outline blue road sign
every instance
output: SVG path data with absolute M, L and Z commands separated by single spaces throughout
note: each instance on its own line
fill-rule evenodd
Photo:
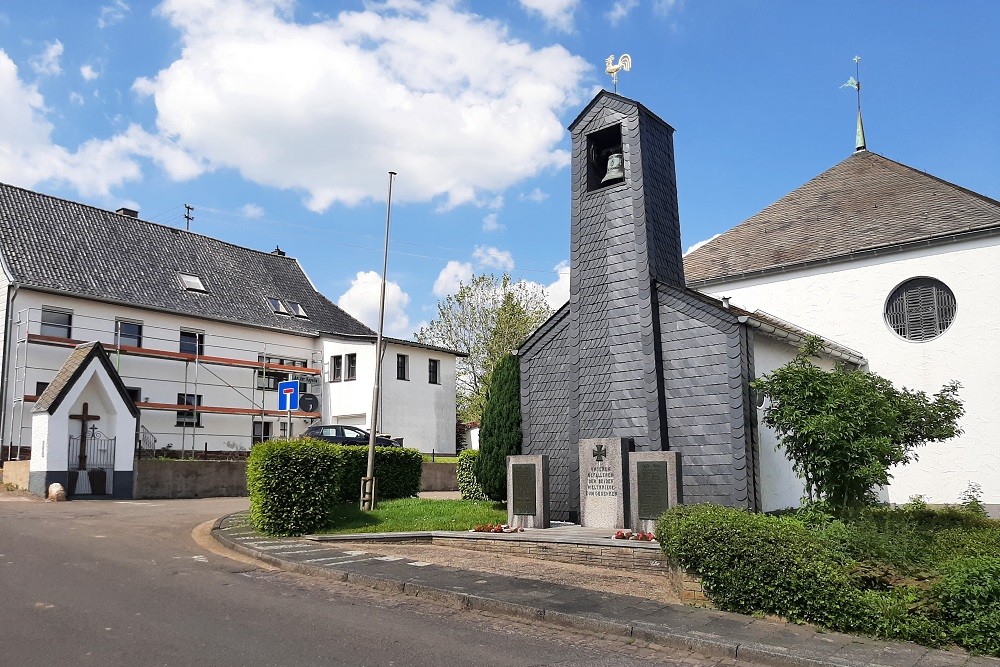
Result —
M 278 382 L 278 410 L 282 411 L 295 410 L 299 410 L 299 381 L 293 380 Z

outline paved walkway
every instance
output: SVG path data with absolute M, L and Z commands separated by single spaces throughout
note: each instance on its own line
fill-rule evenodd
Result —
M 290 571 L 351 582 L 383 590 L 423 597 L 472 609 L 495 612 L 583 630 L 625 636 L 661 645 L 775 665 L 802 665 L 916 667 L 982 666 L 1000 667 L 999 659 L 971 657 L 960 651 L 937 651 L 909 643 L 887 642 L 817 630 L 811 627 L 766 621 L 740 615 L 677 605 L 668 605 L 637 597 L 610 594 L 561 584 L 438 566 L 397 555 L 379 555 L 377 542 L 369 550 L 344 550 L 336 541 L 320 542 L 304 538 L 268 538 L 247 527 L 240 517 L 220 519 L 214 531 L 217 540 L 235 550 Z M 586 529 L 568 530 L 562 534 L 579 533 L 578 538 L 589 539 Z M 601 568 L 593 568 L 595 577 L 601 576 Z M 352 536 L 354 542 L 365 536 Z

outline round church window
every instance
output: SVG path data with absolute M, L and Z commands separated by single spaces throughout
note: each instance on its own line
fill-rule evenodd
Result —
M 955 296 L 949 287 L 940 281 L 929 277 L 921 277 L 908 280 L 897 287 L 888 298 L 885 308 L 885 321 L 900 336 L 908 340 L 919 342 L 933 340 L 949 328 L 955 318 L 957 307 Z

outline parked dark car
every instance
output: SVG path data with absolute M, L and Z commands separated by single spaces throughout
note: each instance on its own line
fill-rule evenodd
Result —
M 316 425 L 308 428 L 304 434 L 306 436 L 340 444 L 365 445 L 369 444 L 370 433 L 354 426 L 342 425 Z M 376 446 L 401 447 L 401 444 L 381 436 L 376 436 Z

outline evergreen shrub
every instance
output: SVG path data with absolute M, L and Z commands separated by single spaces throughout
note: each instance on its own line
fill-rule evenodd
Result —
M 262 532 L 277 535 L 297 535 L 321 529 L 329 523 L 337 503 L 359 501 L 361 477 L 367 472 L 367 447 L 336 444 L 314 439 L 303 438 L 295 440 L 273 440 L 254 446 L 248 459 L 247 474 L 251 523 Z M 422 463 L 421 454 L 415 450 L 393 447 L 377 447 L 375 462 L 378 499 L 389 499 L 415 496 L 419 491 Z
M 457 484 L 463 500 L 468 500 L 483 501 L 487 500 L 482 488 L 475 476 L 475 470 L 476 460 L 478 456 L 478 450 L 464 450 L 459 454 L 456 469 Z
M 517 357 L 509 355 L 499 361 L 491 374 L 489 388 L 480 426 L 480 453 L 476 459 L 475 474 L 487 498 L 497 501 L 506 501 L 507 485 L 506 456 L 521 454 L 522 434 L 521 430 L 519 362 Z

